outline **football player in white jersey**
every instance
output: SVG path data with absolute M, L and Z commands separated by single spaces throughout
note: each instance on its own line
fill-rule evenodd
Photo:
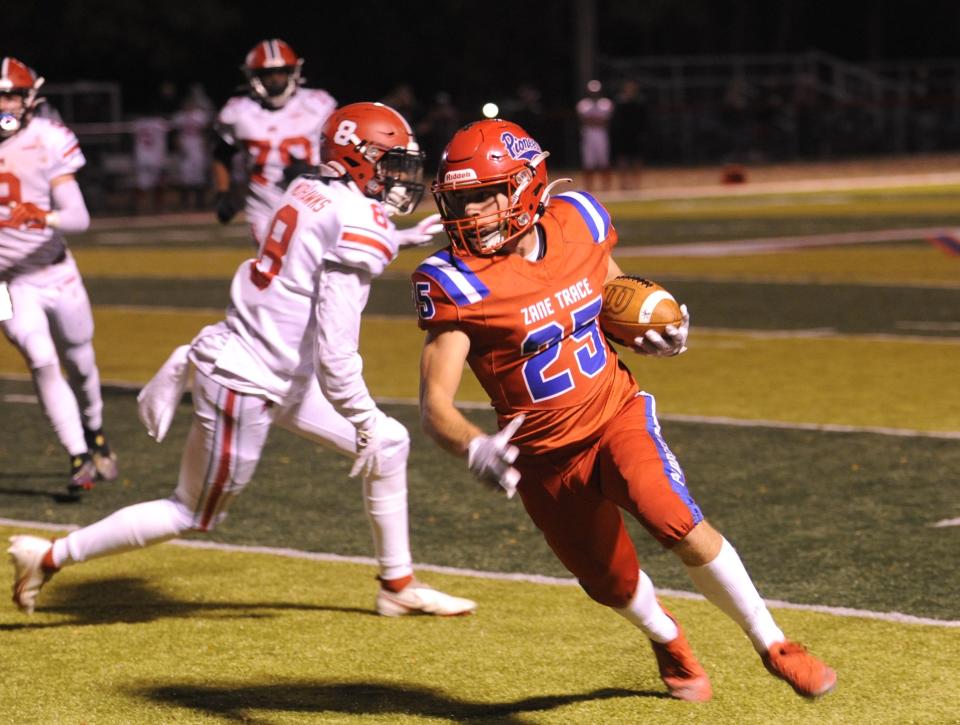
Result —
M 170 498 L 130 506 L 54 542 L 31 536 L 13 536 L 9 552 L 15 569 L 14 600 L 22 611 L 32 612 L 41 586 L 62 566 L 163 541 L 189 530 L 210 531 L 225 517 L 229 505 L 251 479 L 272 424 L 354 459 L 351 475 L 362 477 L 365 507 L 372 529 L 381 585 L 374 604 L 378 613 L 389 616 L 417 613 L 452 615 L 473 612 L 476 603 L 437 591 L 414 579 L 408 536 L 406 469 L 410 437 L 403 425 L 380 410 L 366 389 L 358 347 L 361 315 L 373 281 L 406 243 L 417 244 L 439 230 L 429 217 L 411 230 L 397 231 L 388 215 L 412 212 L 423 193 L 423 156 L 405 119 L 384 104 L 356 103 L 337 110 L 324 125 L 321 174 L 298 177 L 280 198 L 257 259 L 245 261 L 234 275 L 226 320 L 203 329 L 190 345 L 178 349 L 140 394 L 140 414 L 153 436 L 162 439 L 183 389 L 188 368 L 194 368 L 193 421 L 182 458 L 178 485 Z
M 0 61 L 0 324 L 6 337 L 18 348 L 28 365 L 41 405 L 57 436 L 70 457 L 69 488 L 73 493 L 91 488 L 97 478 L 113 481 L 117 476 L 116 457 L 107 442 L 102 429 L 102 397 L 92 341 L 94 325 L 90 304 L 74 258 L 67 248 L 63 232 L 82 232 L 89 226 L 89 214 L 74 174 L 86 163 L 75 134 L 60 123 L 34 115 L 38 90 L 44 81 L 22 62 L 7 56 Z
M 336 106 L 335 100 L 325 90 L 302 88 L 301 68 L 303 61 L 287 43 L 277 38 L 259 42 L 247 55 L 243 67 L 248 86 L 247 94 L 231 98 L 220 111 L 215 126 L 220 139 L 214 151 L 213 174 L 216 195 L 216 215 L 222 223 L 228 223 L 239 210 L 230 192 L 230 170 L 234 153 L 243 152 L 248 178 L 248 187 L 244 210 L 256 245 L 262 241 L 275 204 L 292 178 L 309 170 L 315 170 L 318 164 L 321 132 L 325 122 Z

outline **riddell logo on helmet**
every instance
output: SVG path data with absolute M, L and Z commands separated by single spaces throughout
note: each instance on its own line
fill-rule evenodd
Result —
M 512 133 L 504 131 L 501 136 L 500 139 L 512 159 L 518 159 L 531 160 L 541 152 L 541 148 L 538 143 L 531 138 L 527 137 L 516 137 Z
M 444 183 L 456 183 L 464 181 L 475 180 L 478 178 L 476 173 L 471 167 L 466 169 L 456 170 L 450 170 L 445 173 L 444 178 Z

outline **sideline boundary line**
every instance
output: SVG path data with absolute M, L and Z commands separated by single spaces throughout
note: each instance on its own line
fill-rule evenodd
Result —
M 332 563 L 346 563 L 375 566 L 378 562 L 373 557 L 351 556 L 312 552 L 288 548 L 229 544 L 212 541 L 176 539 L 166 543 L 187 548 L 235 553 L 259 554 Z M 878 612 L 847 607 L 796 603 L 774 599 L 764 599 L 771 608 L 806 611 L 842 617 L 854 617 L 903 624 L 934 626 L 945 628 L 960 628 L 960 620 L 943 620 L 917 616 L 899 612 Z M 414 563 L 414 568 L 423 571 L 482 579 L 527 583 L 544 585 L 577 586 L 576 579 L 521 573 L 494 572 L 420 563 Z M 76 530 L 79 526 L 66 524 L 56 524 L 0 518 L 0 525 L 52 531 Z M 706 601 L 702 595 L 688 591 L 658 588 L 658 593 L 666 596 L 692 600 Z
M 842 424 L 793 422 L 762 419 L 743 419 L 718 416 L 705 416 L 676 413 L 661 413 L 657 416 L 662 421 L 738 427 L 751 427 L 815 431 L 833 433 L 862 433 L 913 438 L 927 438 L 953 440 L 960 440 L 960 431 L 931 431 L 873 426 L 858 426 Z M 103 388 L 127 393 L 139 391 L 143 385 L 126 381 L 104 380 L 100 382 Z M 418 400 L 412 398 L 382 397 L 378 396 L 374 400 L 379 404 L 415 406 L 419 404 Z M 38 404 L 36 396 L 25 394 L 14 394 L 1 397 L 4 402 L 20 404 Z M 478 401 L 456 401 L 457 408 L 468 410 L 492 410 L 490 403 Z M 30 376 L 25 374 L 0 374 L 0 380 L 23 382 L 30 382 Z
M 669 257 L 723 257 L 770 253 L 783 251 L 855 244 L 885 243 L 896 241 L 909 241 L 933 237 L 949 231 L 943 227 L 893 229 L 872 231 L 845 232 L 732 240 L 702 241 L 660 245 L 634 245 L 616 249 L 612 255 L 616 258 Z

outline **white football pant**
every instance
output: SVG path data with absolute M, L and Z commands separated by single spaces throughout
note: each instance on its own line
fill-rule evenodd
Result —
M 210 531 L 225 518 L 231 502 L 251 480 L 273 423 L 309 440 L 355 459 L 356 453 L 354 425 L 342 418 L 322 395 L 315 377 L 301 387 L 288 406 L 277 406 L 259 396 L 236 393 L 195 370 L 193 420 L 182 457 L 178 484 L 172 498 L 138 504 L 121 510 L 56 542 L 53 559 L 58 566 L 161 542 L 189 530 Z M 388 430 L 393 434 L 384 446 L 379 473 L 363 482 L 365 507 L 373 532 L 374 545 L 382 579 L 397 579 L 413 572 L 409 547 L 406 467 L 409 450 L 409 435 L 398 422 Z
M 43 409 L 61 443 L 71 456 L 87 451 L 83 426 L 94 431 L 102 427 L 102 401 L 99 376 L 93 346 L 94 323 L 90 303 L 75 261 L 68 251 L 65 261 L 18 277 L 8 283 L 14 310 L 13 318 L 1 324 L 5 335 L 20 351 L 29 367 L 37 394 Z M 66 372 L 66 380 L 61 372 L 61 364 Z

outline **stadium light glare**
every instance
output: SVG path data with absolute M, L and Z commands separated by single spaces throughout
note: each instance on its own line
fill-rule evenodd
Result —
M 496 118 L 499 113 L 499 107 L 494 102 L 488 102 L 483 105 L 482 110 L 484 117 L 489 119 Z

